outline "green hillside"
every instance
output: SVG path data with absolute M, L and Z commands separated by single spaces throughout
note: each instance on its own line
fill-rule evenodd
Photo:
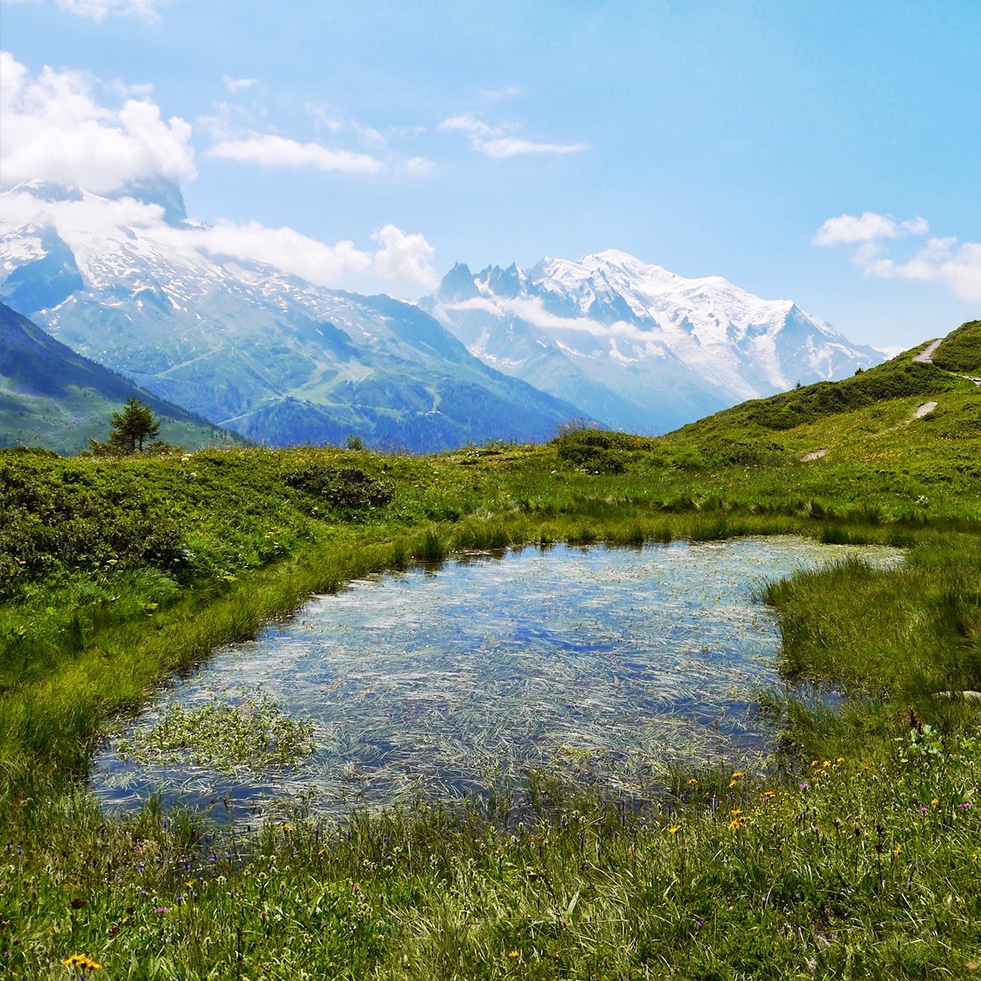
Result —
M 967 323 L 946 337 L 931 357 L 934 364 L 951 372 L 981 376 L 981 320 Z
M 913 359 L 924 345 L 845 381 L 815 385 L 730 409 L 658 439 L 581 428 L 567 430 L 545 445 L 486 444 L 428 457 L 328 448 L 223 448 L 172 456 L 107 459 L 0 450 L 0 841 L 0 975 L 53 978 L 97 961 L 105 978 L 580 979 L 879 978 L 971 977 L 981 967 L 981 892 L 977 889 L 981 823 L 981 387 L 961 375 L 976 375 L 977 321 L 948 334 L 927 364 Z M 759 693 L 756 708 L 779 732 L 769 758 L 637 762 L 637 786 L 611 786 L 584 760 L 564 760 L 477 799 L 452 803 L 425 801 L 332 823 L 298 799 L 232 830 L 152 799 L 128 818 L 103 812 L 85 789 L 89 755 L 107 729 L 118 728 L 171 674 L 192 669 L 219 644 L 254 636 L 270 618 L 287 617 L 310 596 L 375 572 L 420 565 L 435 575 L 452 555 L 568 543 L 625 546 L 777 534 L 803 535 L 832 544 L 884 544 L 902 549 L 902 562 L 877 569 L 854 557 L 758 587 L 781 627 L 780 685 Z M 270 757 L 304 724 L 258 698 L 163 716 L 181 754 L 240 751 L 243 739 Z
M 123 377 L 72 351 L 9 307 L 0 302 L 0 447 L 24 446 L 41 448 L 64 454 L 76 454 L 87 448 L 89 438 L 104 440 L 109 432 L 110 418 L 128 398 L 137 398 L 147 405 L 161 422 L 161 440 L 190 449 L 228 443 L 244 446 L 247 441 L 210 424 L 207 420 L 151 395 Z

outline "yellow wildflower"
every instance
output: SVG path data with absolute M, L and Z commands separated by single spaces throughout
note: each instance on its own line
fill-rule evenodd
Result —
M 681 826 L 679 825 L 674 825 L 667 829 L 669 834 L 674 835 L 680 830 Z
M 76 954 L 70 956 L 63 962 L 65 966 L 77 971 L 82 974 L 87 974 L 94 970 L 101 970 L 102 966 L 93 959 L 84 954 Z

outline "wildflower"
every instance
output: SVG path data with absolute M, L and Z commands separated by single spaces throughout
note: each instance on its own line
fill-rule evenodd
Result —
M 817 768 L 820 764 L 818 760 L 814 759 L 811 763 L 811 767 L 813 768 Z
M 971 803 L 967 801 L 957 804 L 958 809 L 968 809 L 971 807 Z
M 832 764 L 830 760 L 826 760 L 822 762 L 822 767 L 826 769 L 831 767 L 833 765 Z
M 731 816 L 735 817 L 741 815 L 742 811 L 741 807 L 736 809 L 732 809 L 730 812 Z
M 939 805 L 939 799 L 935 798 L 931 800 L 931 806 L 936 807 Z
M 898 857 L 902 850 L 902 844 L 898 844 L 892 851 L 893 857 Z
M 102 969 L 102 965 L 98 963 L 93 959 L 84 954 L 76 954 L 70 956 L 63 962 L 65 966 L 77 971 L 81 975 L 85 975 L 94 970 L 98 970 Z
M 738 829 L 742 827 L 745 822 L 745 818 L 741 817 L 736 817 L 730 821 L 728 825 L 729 829 Z
M 679 825 L 675 825 L 668 828 L 668 834 L 674 835 L 680 830 L 681 826 Z
M 509 959 L 510 958 L 516 958 L 519 956 L 519 952 L 516 950 L 511 950 L 508 954 Z
M 171 912 L 171 908 L 167 907 L 157 907 L 152 911 L 156 914 L 161 915 L 167 914 Z
M 688 780 L 688 785 L 691 786 L 697 786 L 698 782 L 696 778 L 692 778 Z
M 835 762 L 838 764 L 844 763 L 846 758 L 842 757 L 838 757 Z
M 802 782 L 798 785 L 802 791 L 807 791 L 809 788 L 809 784 L 806 782 Z
M 737 779 L 745 775 L 744 771 L 735 771 L 732 775 L 733 779 Z
M 289 835 L 293 830 L 292 826 L 288 822 L 283 822 L 281 825 L 282 831 L 283 829 L 284 834 Z

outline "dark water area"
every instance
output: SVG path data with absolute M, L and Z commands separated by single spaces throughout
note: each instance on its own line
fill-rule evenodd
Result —
M 180 802 L 228 820 L 253 820 L 291 801 L 320 813 L 342 816 L 355 807 L 375 807 L 430 796 L 453 799 L 513 788 L 528 768 L 558 771 L 575 780 L 600 781 L 613 792 L 640 795 L 670 763 L 702 763 L 760 768 L 775 739 L 774 722 L 755 710 L 757 691 L 781 687 L 775 664 L 781 638 L 774 615 L 757 599 L 762 583 L 858 554 L 873 565 L 899 562 L 896 549 L 831 546 L 784 536 L 706 543 L 676 543 L 631 549 L 530 548 L 448 562 L 438 571 L 416 570 L 355 581 L 335 595 L 313 597 L 289 622 L 267 626 L 256 640 L 217 649 L 193 676 L 176 680 L 124 730 L 110 735 L 92 761 L 90 784 L 109 810 L 134 809 L 155 793 L 168 805 Z M 289 719 L 310 720 L 313 751 L 294 766 L 222 767 L 194 762 L 190 748 L 142 762 L 118 752 L 149 733 L 174 711 L 221 703 L 247 707 L 258 694 Z

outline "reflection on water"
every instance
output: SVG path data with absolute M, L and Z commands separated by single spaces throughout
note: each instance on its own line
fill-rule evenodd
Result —
M 660 764 L 693 759 L 744 764 L 771 748 L 772 725 L 752 711 L 754 688 L 775 686 L 779 635 L 773 615 L 754 598 L 762 580 L 782 577 L 799 567 L 815 567 L 859 550 L 777 536 L 698 544 L 649 545 L 641 549 L 573 548 L 559 545 L 449 563 L 438 573 L 413 571 L 356 581 L 335 595 L 313 598 L 289 623 L 267 627 L 256 640 L 219 649 L 195 675 L 175 682 L 122 736 L 155 724 L 173 703 L 191 706 L 260 689 L 292 717 L 312 719 L 316 752 L 293 771 L 227 775 L 186 763 L 146 767 L 119 758 L 112 738 L 93 761 L 90 782 L 108 807 L 133 807 L 156 791 L 168 802 L 179 801 L 234 817 L 257 812 L 270 797 L 305 796 L 316 811 L 347 812 L 352 806 L 385 804 L 425 794 L 457 796 L 510 785 L 528 767 L 553 767 L 634 790 L 650 782 Z M 861 549 L 862 558 L 879 564 L 898 561 L 894 549 Z

